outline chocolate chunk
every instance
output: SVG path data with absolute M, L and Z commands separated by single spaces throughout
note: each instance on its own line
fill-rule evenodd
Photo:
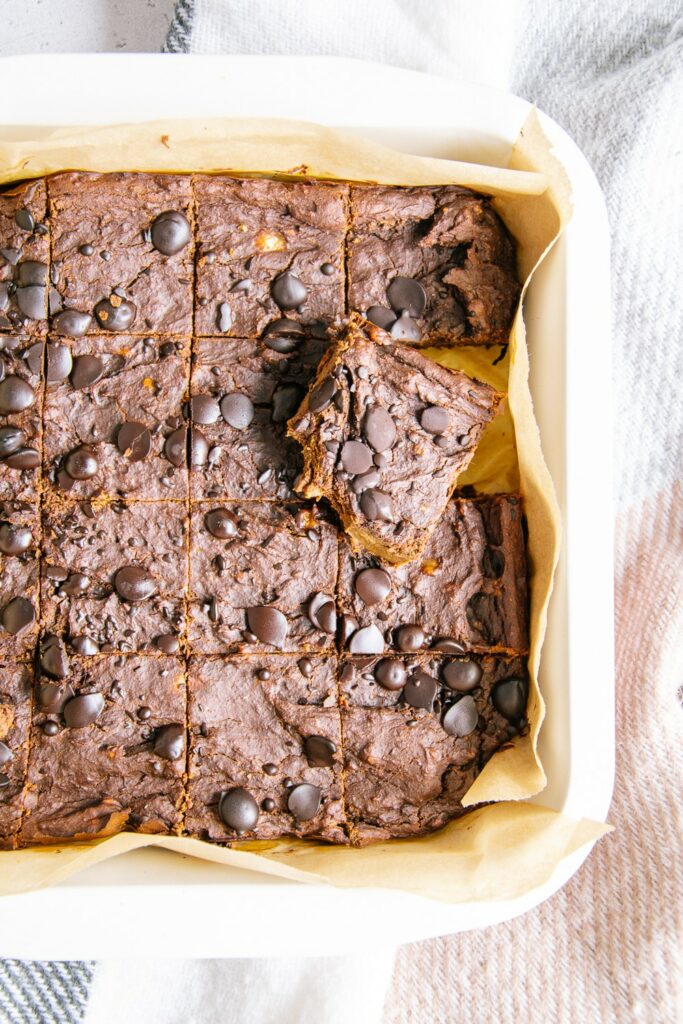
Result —
M 366 319 L 377 326 L 384 330 L 389 330 L 396 319 L 395 313 L 390 309 L 380 306 L 372 306 L 366 310 Z
M 192 469 L 200 468 L 206 464 L 209 451 L 209 446 L 205 436 L 198 428 L 194 427 L 190 429 L 190 464 Z
M 27 318 L 34 320 L 38 320 L 43 319 L 46 315 L 46 292 L 44 286 L 32 286 L 18 287 L 15 294 L 15 299 L 20 310 Z
M 402 626 L 397 630 L 396 641 L 398 649 L 406 653 L 412 653 L 420 649 L 424 643 L 426 639 L 424 631 L 420 626 L 413 624 L 407 624 Z
M 47 683 L 41 682 L 36 686 L 35 693 L 37 706 L 42 711 L 49 714 L 61 714 L 66 703 L 74 697 L 74 692 L 72 688 L 69 684 L 59 683 Z
M 94 449 L 88 445 L 81 445 L 70 452 L 66 457 L 64 463 L 64 467 L 68 475 L 74 480 L 86 480 L 92 478 L 97 472 L 99 467 Z
M 49 676 L 59 679 L 65 678 L 69 675 L 70 667 L 70 662 L 63 643 L 55 634 L 47 634 L 42 640 L 40 646 L 40 667 Z
M 354 581 L 354 589 L 365 605 L 370 606 L 385 600 L 391 590 L 391 580 L 387 572 L 381 569 L 367 568 L 358 573 Z
M 164 445 L 164 454 L 166 458 L 173 466 L 178 467 L 183 466 L 186 461 L 187 435 L 186 428 L 182 427 L 173 431 L 167 438 Z
M 8 415 L 20 412 L 32 407 L 35 403 L 35 394 L 32 387 L 23 379 L 14 375 L 10 375 L 0 382 L 0 415 Z
M 272 296 L 279 307 L 284 310 L 295 309 L 304 303 L 308 295 L 307 287 L 295 276 L 289 272 L 284 272 L 274 279 L 271 289 Z
M 331 767 L 334 762 L 334 755 L 336 752 L 336 745 L 330 740 L 321 736 L 314 735 L 306 738 L 304 742 L 304 752 L 309 764 L 315 767 Z
M 481 667 L 474 661 L 467 659 L 448 662 L 443 669 L 443 675 L 446 686 L 450 689 L 457 692 L 469 692 L 478 686 L 483 674 Z
M 363 474 L 369 470 L 372 465 L 372 454 L 369 448 L 361 442 L 355 441 L 347 441 L 342 447 L 340 459 L 344 470 L 349 473 L 355 475 Z
M 118 570 L 114 577 L 114 586 L 120 598 L 130 603 L 137 603 L 147 599 L 156 593 L 156 583 L 153 577 L 146 571 L 135 565 L 127 565 Z
M 19 596 L 12 599 L 6 604 L 0 617 L 0 622 L 3 628 L 9 633 L 13 635 L 20 635 L 35 622 L 36 615 L 34 607 L 30 600 Z
M 170 761 L 178 760 L 183 756 L 185 745 L 185 729 L 183 725 L 174 723 L 161 727 L 157 732 L 153 746 L 153 750 L 156 755 Z
M 46 350 L 47 383 L 58 383 L 68 378 L 72 371 L 73 363 L 71 352 L 67 346 L 57 343 L 47 343 Z
M 220 413 L 219 405 L 211 395 L 205 394 L 200 394 L 192 397 L 190 404 L 192 421 L 204 425 L 213 424 L 218 420 Z
M 70 642 L 71 646 L 76 653 L 82 656 L 93 656 L 99 653 L 100 649 L 97 643 L 90 637 L 86 635 L 71 637 Z
M 379 406 L 374 406 L 366 413 L 363 423 L 363 433 L 368 443 L 376 452 L 381 453 L 392 447 L 396 439 L 397 434 L 396 425 L 393 419 L 386 410 Z
M 283 648 L 288 629 L 287 617 L 278 609 L 270 606 L 256 606 L 246 610 L 247 625 L 250 631 L 262 642 L 273 646 L 279 649 Z
M 470 735 L 477 726 L 479 715 L 474 699 L 468 695 L 463 697 L 447 709 L 443 717 L 442 724 L 445 731 L 450 735 L 456 737 L 464 737 Z
M 6 555 L 16 556 L 24 553 L 30 548 L 33 542 L 33 536 L 30 528 L 19 525 L 15 525 L 9 522 L 4 521 L 0 523 L 0 551 Z
M 362 492 L 360 500 L 360 506 L 363 513 L 369 521 L 374 521 L 379 520 L 392 521 L 393 517 L 393 507 L 390 496 L 376 488 L 370 488 Z
M 404 687 L 403 696 L 406 703 L 411 706 L 417 708 L 432 710 L 438 689 L 438 680 L 421 670 L 417 670 L 410 678 Z
M 139 462 L 144 460 L 149 454 L 151 450 L 151 434 L 144 424 L 132 421 L 121 424 L 117 436 L 117 445 L 119 452 L 131 462 Z
M 87 333 L 92 323 L 92 316 L 88 313 L 72 309 L 66 309 L 54 316 L 52 320 L 52 328 L 58 334 L 77 338 L 82 337 Z M 96 358 L 94 357 L 80 357 L 83 358 Z
M 130 328 L 136 319 L 137 311 L 136 304 L 113 293 L 109 299 L 102 299 L 95 305 L 94 312 L 98 322 L 103 329 L 111 332 L 124 333 Z
M 14 216 L 14 220 L 18 227 L 27 232 L 33 232 L 35 225 L 35 221 L 33 216 L 29 210 L 25 208 L 22 208 L 17 210 Z
M 400 317 L 394 322 L 390 330 L 391 336 L 396 340 L 421 341 L 421 334 L 417 326 L 408 313 L 402 313 Z
M 65 723 L 68 728 L 77 729 L 85 728 L 95 722 L 104 708 L 104 697 L 98 693 L 90 693 L 74 697 L 64 705 L 63 712 Z
M 387 658 L 381 660 L 375 668 L 374 673 L 375 678 L 380 685 L 385 689 L 391 691 L 397 691 L 402 689 L 406 683 L 407 673 L 405 663 L 397 659 Z
M 444 433 L 448 430 L 449 422 L 449 416 L 446 409 L 436 406 L 429 406 L 423 410 L 420 416 L 420 424 L 424 430 L 433 435 L 440 435 Z
M 297 821 L 302 822 L 311 820 L 316 816 L 320 808 L 322 800 L 322 794 L 319 788 L 311 784 L 303 783 L 295 786 L 290 790 L 287 801 L 288 808 Z
M 358 655 L 366 655 L 383 653 L 385 646 L 384 639 L 378 628 L 373 624 L 355 631 L 352 635 L 349 642 L 349 650 L 351 654 Z
M 0 427 L 0 459 L 4 459 L 20 449 L 24 443 L 26 438 L 25 432 L 19 427 L 10 425 Z
M 3 464 L 9 468 L 23 471 L 35 469 L 40 465 L 40 455 L 37 450 L 29 447 L 19 449 L 5 459 Z
M 218 808 L 219 814 L 226 827 L 240 834 L 251 830 L 256 826 L 259 816 L 259 809 L 257 803 L 248 791 L 241 787 L 237 787 L 221 795 Z
M 387 289 L 387 299 L 395 313 L 407 313 L 414 317 L 421 317 L 426 307 L 427 298 L 425 290 L 419 282 L 411 278 L 399 276 L 393 279 Z
M 233 392 L 226 395 L 221 399 L 220 406 L 220 410 L 224 419 L 227 424 L 235 429 L 242 430 L 248 428 L 252 421 L 254 416 L 254 407 L 252 401 L 248 396 L 238 392 Z
M 204 518 L 205 525 L 210 534 L 219 539 L 228 539 L 237 535 L 238 531 L 238 521 L 235 515 L 224 508 L 217 508 L 207 513 Z
M 163 653 L 167 655 L 172 655 L 177 653 L 180 646 L 179 641 L 177 636 L 170 634 L 164 634 L 156 637 L 154 642 L 156 647 Z
M 525 680 L 521 678 L 511 678 L 495 684 L 491 697 L 494 707 L 504 717 L 513 722 L 519 719 L 525 712 L 527 700 L 527 685 Z
M 70 375 L 70 380 L 73 388 L 77 390 L 85 389 L 100 380 L 103 375 L 105 370 L 105 366 L 103 362 L 99 357 L 89 354 L 85 354 L 74 357 L 72 373 Z
M 155 249 L 167 256 L 175 255 L 188 245 L 191 239 L 191 228 L 188 220 L 182 212 L 172 210 L 161 213 L 153 222 L 151 228 L 151 242 Z
M 219 304 L 217 313 L 216 322 L 218 330 L 222 333 L 229 331 L 232 325 L 233 321 L 232 313 L 230 305 L 226 301 Z

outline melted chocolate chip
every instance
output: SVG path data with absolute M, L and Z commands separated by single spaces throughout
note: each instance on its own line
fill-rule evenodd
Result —
M 43 712 L 50 714 L 61 714 L 66 703 L 74 697 L 74 692 L 70 685 L 63 683 L 48 683 L 42 682 L 37 685 L 35 690 L 36 704 Z
M 9 425 L 0 427 L 0 459 L 4 459 L 19 450 L 25 442 L 26 436 L 24 431 L 18 427 Z
M 124 333 L 130 328 L 136 319 L 137 309 L 135 304 L 113 293 L 109 299 L 102 299 L 95 305 L 94 312 L 98 322 L 103 329 L 112 332 Z
M 424 631 L 420 626 L 413 624 L 407 624 L 402 626 L 397 630 L 396 637 L 396 642 L 399 649 L 406 653 L 412 653 L 420 649 L 424 644 L 426 637 Z
M 279 307 L 284 310 L 295 309 L 304 303 L 308 295 L 307 287 L 291 272 L 284 272 L 274 279 L 271 289 L 272 296 Z
M 88 445 L 81 445 L 69 453 L 66 457 L 64 463 L 64 468 L 71 479 L 76 480 L 86 480 L 91 478 L 97 473 L 99 466 L 94 449 Z
M 0 382 L 0 415 L 7 415 L 21 412 L 35 405 L 35 393 L 30 384 L 18 376 L 10 375 Z
M 373 521 L 392 521 L 394 516 L 392 501 L 389 495 L 382 491 L 376 488 L 370 488 L 362 492 L 360 499 L 360 504 L 361 510 L 368 520 Z
M 474 699 L 468 695 L 463 697 L 447 709 L 443 717 L 442 724 L 445 731 L 450 735 L 456 737 L 464 737 L 470 735 L 477 726 L 479 715 Z
M 367 309 L 366 314 L 367 320 L 384 330 L 389 330 L 395 321 L 396 317 L 395 313 L 390 309 L 380 306 L 373 306 Z
M 327 379 L 317 388 L 313 390 L 309 398 L 308 406 L 310 411 L 314 413 L 321 412 L 328 407 L 335 396 L 337 392 L 336 386 L 331 379 Z
M 305 393 L 303 389 L 295 384 L 283 384 L 277 386 L 273 393 L 271 418 L 273 422 L 278 423 L 284 422 L 291 418 L 296 412 Z
M 211 395 L 205 394 L 199 394 L 192 397 L 190 404 L 192 421 L 204 425 L 213 424 L 218 420 L 220 413 L 219 405 Z
M 447 431 L 449 424 L 449 416 L 446 409 L 436 406 L 429 406 L 422 411 L 420 415 L 420 425 L 424 430 L 433 435 L 441 435 Z
M 310 784 L 304 783 L 293 787 L 288 794 L 287 805 L 289 810 L 298 822 L 304 822 L 313 819 L 317 814 L 320 808 L 322 800 L 322 794 L 319 788 Z
M 259 816 L 258 804 L 248 791 L 240 786 L 222 794 L 219 803 L 218 809 L 220 817 L 227 828 L 235 831 L 240 834 L 251 830 L 256 826 Z
M 190 429 L 190 464 L 192 469 L 200 468 L 206 464 L 209 451 L 209 445 L 203 433 L 197 428 L 194 427 Z
M 0 767 L 3 767 L 8 764 L 13 760 L 14 756 L 12 751 L 4 742 L 0 741 Z
M 399 277 L 393 279 L 387 289 L 387 299 L 395 313 L 407 313 L 414 317 L 421 317 L 426 307 L 427 298 L 425 290 L 419 282 L 411 278 Z
M 67 677 L 70 671 L 70 662 L 63 643 L 55 634 L 47 634 L 40 643 L 40 665 L 43 672 L 53 678 L 62 679 Z
M 24 287 L 17 287 L 15 294 L 15 300 L 21 312 L 28 318 L 32 320 L 39 320 L 45 318 L 46 314 L 46 291 L 44 286 L 36 286 L 32 285 Z
M 385 689 L 391 691 L 397 691 L 402 689 L 406 683 L 407 673 L 405 663 L 397 659 L 387 658 L 381 660 L 375 668 L 374 673 L 375 678 L 380 685 Z
M 385 645 L 383 636 L 376 626 L 373 624 L 355 631 L 351 636 L 349 643 L 349 650 L 351 654 L 362 655 L 379 654 L 383 653 Z
M 182 427 L 173 431 L 167 438 L 164 445 L 164 454 L 167 460 L 175 467 L 180 467 L 184 465 L 186 461 L 186 457 L 187 437 L 186 428 Z
M 163 211 L 153 222 L 151 228 L 151 242 L 155 249 L 167 256 L 175 255 L 188 245 L 191 239 L 191 228 L 188 220 L 183 213 L 176 211 Z
M 217 329 L 222 333 L 225 333 L 230 330 L 233 322 L 233 318 L 230 305 L 226 302 L 222 302 L 218 306 L 216 318 Z
M 133 421 L 122 423 L 119 429 L 117 437 L 117 445 L 119 452 L 131 462 L 143 461 L 149 454 L 151 450 L 151 434 L 144 424 Z
M 321 629 L 331 635 L 336 631 L 336 610 L 334 598 L 326 594 L 318 592 L 311 599 L 308 605 L 307 614 L 310 622 L 316 627 Z
M 337 749 L 335 744 L 330 740 L 321 736 L 314 735 L 306 738 L 304 742 L 304 752 L 309 764 L 314 767 L 331 767 L 334 762 L 334 755 Z
M 164 634 L 156 637 L 154 642 L 157 649 L 167 655 L 172 655 L 178 652 L 180 644 L 177 636 L 170 634 Z
M 360 571 L 355 578 L 354 583 L 355 592 L 368 607 L 385 600 L 391 590 L 391 580 L 387 572 L 381 569 L 369 568 Z
M 6 467 L 22 471 L 36 469 L 40 464 L 40 453 L 35 449 L 27 447 L 19 449 L 5 459 L 4 463 Z
M 185 729 L 183 725 L 175 723 L 161 727 L 157 732 L 153 746 L 153 750 L 156 755 L 164 759 L 171 761 L 179 760 L 183 756 L 185 744 Z
M 491 697 L 495 709 L 504 717 L 513 722 L 519 719 L 525 712 L 527 700 L 527 682 L 523 679 L 514 677 L 498 683 L 494 686 Z
M 366 413 L 363 423 L 363 433 L 368 443 L 376 452 L 381 453 L 392 447 L 396 439 L 397 434 L 396 425 L 393 419 L 386 410 L 379 406 L 374 406 Z
M 135 565 L 127 565 L 118 570 L 114 577 L 114 587 L 120 598 L 130 603 L 137 603 L 147 599 L 156 593 L 157 587 L 154 578 L 146 571 Z
M 252 421 L 254 416 L 254 407 L 252 401 L 248 396 L 238 392 L 233 392 L 226 395 L 221 399 L 220 406 L 221 413 L 226 423 L 235 429 L 244 430 L 248 428 Z
M 73 363 L 71 352 L 68 346 L 57 343 L 47 343 L 46 350 L 47 384 L 60 382 L 68 378 L 72 371 Z
M 468 659 L 447 662 L 443 669 L 444 682 L 449 689 L 458 692 L 467 692 L 476 688 L 479 684 L 483 674 L 481 667 L 475 662 Z
M 395 340 L 418 341 L 421 339 L 421 334 L 417 326 L 408 313 L 402 313 L 400 317 L 394 322 L 390 330 L 391 335 Z
M 228 539 L 237 535 L 238 531 L 238 521 L 235 515 L 224 508 L 217 508 L 209 512 L 205 515 L 204 522 L 209 533 L 213 536 L 219 539 Z
M 246 609 L 246 615 L 248 628 L 256 637 L 260 641 L 280 649 L 283 648 L 288 629 L 287 617 L 278 609 L 270 606 L 256 606 Z
M 76 390 L 81 390 L 90 386 L 100 380 L 104 373 L 105 369 L 103 361 L 97 356 L 87 354 L 75 356 L 73 363 L 73 368 L 70 375 L 70 380 L 72 387 Z
M 18 227 L 27 232 L 32 232 L 35 226 L 35 222 L 34 218 L 29 210 L 25 208 L 22 208 L 16 211 L 14 218 Z
M 70 642 L 71 646 L 76 653 L 82 656 L 93 656 L 99 653 L 99 645 L 90 637 L 86 635 L 79 635 L 71 638 Z
M 438 681 L 427 673 L 419 669 L 410 678 L 404 687 L 403 696 L 406 703 L 412 707 L 432 710 L 438 689 Z
M 22 554 L 30 548 L 33 542 L 33 538 L 32 531 L 27 527 L 6 522 L 0 522 L 0 552 L 6 555 L 14 556 Z
M 63 717 L 68 728 L 77 729 L 87 727 L 95 722 L 104 708 L 104 697 L 98 693 L 91 693 L 74 697 L 63 706 Z
M 57 334 L 74 337 L 81 337 L 85 335 L 91 327 L 92 321 L 92 316 L 88 313 L 72 309 L 66 309 L 54 316 L 52 320 L 52 328 Z

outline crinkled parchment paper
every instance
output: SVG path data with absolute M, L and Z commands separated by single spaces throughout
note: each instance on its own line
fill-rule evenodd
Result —
M 565 856 L 609 830 L 603 823 L 572 820 L 550 809 L 519 801 L 542 791 L 546 779 L 537 754 L 537 739 L 544 713 L 537 675 L 560 539 L 559 512 L 550 475 L 544 462 L 528 384 L 528 356 L 521 310 L 515 320 L 507 353 L 474 348 L 428 350 L 431 356 L 449 367 L 459 367 L 509 393 L 506 408 L 486 432 L 476 455 L 460 482 L 491 492 L 521 489 L 528 521 L 531 574 L 530 732 L 493 757 L 467 794 L 467 804 L 494 801 L 427 837 L 391 841 L 359 850 L 301 840 L 241 843 L 230 850 L 189 838 L 124 833 L 91 842 L 0 853 L 0 895 L 47 887 L 92 864 L 143 846 L 161 847 L 186 855 L 301 882 L 327 882 L 346 887 L 379 886 L 412 892 L 449 902 L 514 898 L 544 883 Z M 518 241 L 520 275 L 526 281 L 571 216 L 569 183 L 532 113 L 519 136 L 507 170 L 406 155 L 313 124 L 279 121 L 186 121 L 42 131 L 33 139 L 8 140 L 6 130 L 0 143 L 0 183 L 69 169 L 227 172 L 309 176 L 403 185 L 460 183 L 493 195 L 497 209 Z

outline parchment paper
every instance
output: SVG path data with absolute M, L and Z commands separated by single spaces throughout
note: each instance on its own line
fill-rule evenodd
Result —
M 469 791 L 465 802 L 503 801 L 478 809 L 430 836 L 388 842 L 358 850 L 301 840 L 241 843 L 230 850 L 189 838 L 125 833 L 89 843 L 0 853 L 0 895 L 47 887 L 94 863 L 147 845 L 199 858 L 301 882 L 329 882 L 344 887 L 378 886 L 411 892 L 448 902 L 509 899 L 529 891 L 547 880 L 563 857 L 610 830 L 602 823 L 572 820 L 545 807 L 516 802 L 541 792 L 546 779 L 536 751 L 544 710 L 537 675 L 560 539 L 559 512 L 550 475 L 544 462 L 528 384 L 528 355 L 520 306 L 505 357 L 494 363 L 499 352 L 474 348 L 427 350 L 443 365 L 461 368 L 509 393 L 505 409 L 487 430 L 474 459 L 460 481 L 489 492 L 521 489 L 528 521 L 531 576 L 531 623 L 529 733 L 493 757 Z M 406 155 L 318 126 L 299 122 L 230 120 L 184 121 L 88 128 L 37 129 L 32 139 L 25 128 L 14 140 L 5 129 L 0 137 L 0 184 L 69 169 L 105 171 L 125 170 L 263 173 L 409 185 L 457 183 L 488 193 L 517 240 L 520 274 L 525 283 L 571 216 L 570 186 L 532 111 L 513 150 L 508 170 Z

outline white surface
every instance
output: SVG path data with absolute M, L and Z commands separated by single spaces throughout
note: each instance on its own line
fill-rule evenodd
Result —
M 537 801 L 575 817 L 606 818 L 613 780 L 612 522 L 611 483 L 603 474 L 611 454 L 610 419 L 598 423 L 584 415 L 586 408 L 604 408 L 604 381 L 610 380 L 608 235 L 604 202 L 591 171 L 574 145 L 554 123 L 544 118 L 545 127 L 572 178 L 576 213 L 567 234 L 549 257 L 529 292 L 527 315 L 534 398 L 546 455 L 563 509 L 566 537 L 542 664 L 541 685 L 549 707 L 540 747 L 550 784 Z M 0 954 L 37 959 L 145 955 L 149 929 L 131 929 L 131 920 L 153 920 L 156 955 L 202 957 L 333 954 L 479 927 L 519 914 L 547 898 L 573 874 L 587 854 L 585 850 L 564 861 L 547 884 L 524 898 L 505 902 L 448 906 L 384 890 L 337 891 L 331 888 L 288 884 L 146 850 L 94 868 L 50 891 L 3 899 L 0 905 L 3 923 Z M 342 127 L 409 151 L 503 164 L 529 108 L 525 102 L 501 93 L 389 68 L 344 61 L 282 58 L 86 57 L 0 63 L 0 85 L 21 78 L 36 90 L 9 119 L 45 124 L 44 90 L 49 87 L 55 122 L 88 122 L 177 116 L 246 115 L 300 117 Z M 176 935 L 177 907 L 191 904 L 196 915 L 193 927 Z M 308 922 L 322 918 L 335 923 L 322 937 Z M 594 372 L 585 376 L 579 367 L 589 354 Z M 115 97 L 108 88 L 114 75 L 119 85 Z
M 0 38 L 0 55 L 110 51 L 159 52 L 164 41 L 176 0 L 2 0 L 1 5 L 3 26 Z

